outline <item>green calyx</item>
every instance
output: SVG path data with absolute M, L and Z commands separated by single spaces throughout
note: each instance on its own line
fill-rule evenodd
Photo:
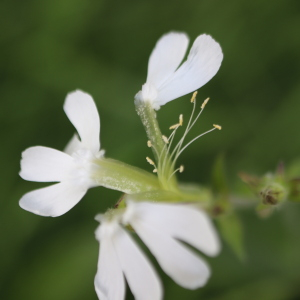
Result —
M 168 149 L 167 145 L 166 140 L 164 142 L 163 136 L 159 127 L 156 117 L 156 113 L 152 107 L 150 103 L 142 102 L 136 103 L 136 110 L 144 126 L 149 140 L 150 146 L 152 148 L 156 163 L 153 164 L 157 173 L 160 184 L 162 189 L 172 191 L 178 190 L 176 178 L 174 175 L 174 166 L 171 159 Z
M 94 161 L 96 167 L 93 176 L 95 181 L 101 186 L 112 189 L 116 190 L 121 191 L 127 194 L 131 194 L 154 190 L 160 189 L 160 185 L 157 177 L 150 173 L 138 168 L 124 163 L 119 161 L 107 158 L 99 158 Z

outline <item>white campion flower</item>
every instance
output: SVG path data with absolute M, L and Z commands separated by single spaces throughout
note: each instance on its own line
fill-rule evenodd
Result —
M 150 56 L 148 64 L 148 72 L 146 82 L 142 87 L 142 90 L 137 93 L 135 97 L 136 103 L 143 102 L 151 103 L 152 107 L 157 110 L 163 105 L 170 101 L 196 90 L 204 85 L 216 74 L 220 67 L 223 58 L 223 54 L 220 46 L 211 36 L 204 34 L 197 37 L 192 46 L 186 61 L 179 67 L 184 57 L 188 47 L 189 39 L 185 33 L 175 32 L 171 32 L 162 36 L 158 41 Z
M 59 182 L 59 183 L 27 193 L 20 200 L 19 204 L 24 209 L 39 215 L 56 217 L 65 213 L 78 203 L 85 194 L 89 188 L 99 185 L 95 179 L 94 174 L 97 170 L 97 166 L 94 162 L 94 158 L 100 158 L 104 155 L 104 151 L 100 149 L 100 143 L 99 139 L 100 129 L 100 118 L 95 103 L 90 95 L 78 90 L 67 95 L 64 105 L 64 111 L 76 129 L 79 135 L 81 140 L 75 134 L 63 152 L 51 148 L 39 146 L 28 148 L 22 154 L 20 177 L 26 180 L 41 182 Z
M 129 286 L 136 300 L 162 300 L 162 286 L 159 278 L 151 264 L 127 231 L 120 226 L 118 217 L 107 217 L 104 215 L 99 215 L 95 218 L 102 224 L 96 229 L 96 238 L 100 243 L 100 248 L 98 265 L 98 269 L 94 282 L 97 295 L 102 300 L 125 300 L 125 276 Z
M 208 216 L 203 212 L 194 206 L 187 204 L 174 204 L 143 202 L 128 201 L 126 210 L 123 216 L 123 223 L 130 225 L 156 258 L 161 267 L 176 283 L 185 288 L 190 289 L 195 289 L 205 285 L 210 275 L 210 269 L 204 260 L 179 241 L 187 243 L 209 256 L 214 256 L 218 254 L 220 250 L 220 245 L 218 236 Z
M 164 271 L 178 284 L 189 289 L 195 289 L 205 285 L 210 275 L 210 269 L 202 258 L 184 245 L 180 241 L 186 242 L 209 256 L 216 256 L 220 250 L 220 243 L 214 228 L 206 214 L 195 207 L 188 204 L 173 204 L 127 201 L 127 208 L 121 213 L 116 215 L 98 216 L 97 220 L 101 223 L 96 232 L 96 237 L 100 244 L 100 250 L 97 274 L 95 278 L 95 288 L 100 300 L 123 300 L 125 291 L 123 272 L 136 300 L 157 300 L 162 298 L 162 291 L 159 280 L 152 267 L 129 235 L 119 224 L 130 225 L 153 254 Z

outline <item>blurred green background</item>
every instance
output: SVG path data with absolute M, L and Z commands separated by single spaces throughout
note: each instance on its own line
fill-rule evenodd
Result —
M 120 1 L 82 0 L 0 0 L 0 66 L 1 173 L 0 244 L 0 299 L 61 300 L 97 299 L 93 284 L 98 256 L 98 244 L 93 236 L 97 224 L 93 217 L 114 203 L 121 194 L 100 187 L 90 190 L 84 200 L 64 216 L 54 219 L 37 216 L 19 208 L 18 201 L 23 194 L 44 185 L 21 180 L 18 175 L 21 152 L 29 146 L 40 145 L 63 149 L 75 131 L 61 108 L 67 93 L 78 88 L 93 94 L 101 116 L 101 142 L 107 156 L 151 170 L 144 157 L 151 154 L 146 145 L 147 140 L 133 104 L 133 97 L 145 81 L 149 55 L 159 37 L 170 30 L 186 31 L 192 40 L 202 33 L 209 33 L 221 44 L 225 59 L 218 74 L 204 87 L 199 90 L 198 101 L 210 96 L 211 100 L 190 137 L 209 129 L 214 122 L 223 126 L 222 132 L 214 132 L 197 141 L 181 157 L 180 163 L 184 163 L 186 171 L 180 175 L 180 180 L 209 184 L 212 164 L 219 153 L 225 152 L 229 182 L 234 190 L 239 181 L 236 172 L 243 171 L 259 175 L 274 170 L 279 160 L 289 164 L 299 156 L 300 142 L 300 0 L 226 0 Z M 218 258 L 208 259 L 213 275 L 206 287 L 193 292 L 179 287 L 160 271 L 165 287 L 165 299 L 236 300 L 240 299 L 295 300 L 300 298 L 300 205 L 288 204 L 266 221 L 259 219 L 252 208 L 240 212 L 247 255 L 246 261 L 242 263 L 225 243 Z M 191 108 L 188 95 L 161 107 L 158 116 L 163 132 L 168 133 L 168 127 L 176 122 L 180 112 L 188 118 Z

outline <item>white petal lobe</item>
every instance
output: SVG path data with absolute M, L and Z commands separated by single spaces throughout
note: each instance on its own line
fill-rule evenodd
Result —
M 114 244 L 113 239 L 109 237 L 105 237 L 100 240 L 100 248 L 98 266 L 98 270 L 94 282 L 96 291 L 98 296 L 100 300 L 124 300 L 125 296 L 125 282 L 123 274 L 121 267 Z
M 75 164 L 72 157 L 63 152 L 51 148 L 39 146 L 26 149 L 22 154 L 21 167 L 20 175 L 23 179 L 32 181 L 43 182 L 47 182 L 60 181 L 66 179 L 70 174 L 75 167 Z
M 65 112 L 72 123 L 76 129 L 81 139 L 83 146 L 90 150 L 95 154 L 100 150 L 100 143 L 99 139 L 100 131 L 100 120 L 98 112 L 95 104 L 93 99 L 90 95 L 79 90 L 68 94 L 65 102 L 64 107 Z
M 141 221 L 139 222 L 133 222 L 132 225 L 137 233 L 153 254 L 166 274 L 167 274 L 178 284 L 185 288 L 191 289 L 195 289 L 205 285 L 210 275 L 210 270 L 206 263 L 198 256 L 188 249 L 178 241 L 163 233 L 155 231 L 146 224 Z
M 160 281 L 155 271 L 151 264 L 146 257 L 141 251 L 127 232 L 120 228 L 122 232 L 115 240 L 116 248 L 120 262 L 130 288 L 136 300 L 158 300 L 162 299 L 162 289 Z
M 218 254 L 220 250 L 220 242 L 218 236 L 214 227 L 208 216 L 204 212 L 193 206 L 188 204 L 175 204 L 153 203 L 144 202 L 136 205 L 133 203 L 129 205 L 135 205 L 136 213 L 138 215 L 142 215 L 144 221 L 152 228 L 158 231 L 164 232 L 164 234 L 172 236 L 192 245 L 207 255 L 214 256 Z
M 198 89 L 208 82 L 217 72 L 219 70 L 223 57 L 222 51 L 220 46 L 211 36 L 203 34 L 196 39 L 186 60 L 169 80 L 165 81 L 164 83 L 160 88 L 156 101 L 160 106 L 172 100 L 194 91 Z
M 87 190 L 87 187 L 73 184 L 69 182 L 61 182 L 44 188 L 32 191 L 24 195 L 20 200 L 19 205 L 24 209 L 38 215 L 45 216 L 49 216 L 56 217 L 62 215 L 68 211 L 78 203 L 85 194 Z
M 176 70 L 183 59 L 186 52 L 189 40 L 187 35 L 184 33 L 175 32 L 171 32 L 162 36 L 157 43 L 149 59 L 148 68 L 147 83 L 151 83 L 158 89 Z

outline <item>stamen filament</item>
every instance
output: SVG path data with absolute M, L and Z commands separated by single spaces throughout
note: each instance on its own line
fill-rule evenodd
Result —
M 199 138 L 210 132 L 211 132 L 217 129 L 216 127 L 213 128 L 197 136 L 185 145 L 179 152 L 174 159 L 173 164 L 174 165 L 175 165 L 176 161 L 182 152 L 192 143 Z
M 195 124 L 202 113 L 206 105 L 210 98 L 207 98 L 207 100 L 206 98 L 201 106 L 201 109 L 197 116 L 193 122 L 189 129 L 190 130 L 194 125 Z
M 169 143 L 167 148 L 167 152 L 169 153 L 172 143 L 174 139 L 175 134 L 179 126 L 177 127 L 176 127 L 170 135 L 168 139 Z M 167 159 L 168 161 L 168 158 L 171 163 L 171 159 L 166 157 L 165 157 L 163 162 L 162 165 L 162 171 L 163 173 L 166 165 Z
M 179 152 L 182 145 L 186 136 L 190 129 L 190 126 L 192 119 L 193 118 L 196 106 L 196 99 L 194 99 L 192 103 L 193 103 L 193 109 L 191 115 L 189 119 L 188 124 L 184 133 L 182 137 L 174 148 L 170 156 L 170 160 L 171 162 L 172 158 L 174 155 L 177 156 L 178 152 Z M 176 153 L 176 155 L 174 154 Z
M 153 149 L 157 157 L 159 157 L 159 156 L 158 152 L 156 148 L 149 139 L 147 142 L 147 145 L 148 147 Z
M 170 179 L 175 173 L 179 171 L 179 173 L 182 173 L 184 169 L 184 166 L 182 165 L 174 171 L 169 177 L 168 180 L 170 180 Z

